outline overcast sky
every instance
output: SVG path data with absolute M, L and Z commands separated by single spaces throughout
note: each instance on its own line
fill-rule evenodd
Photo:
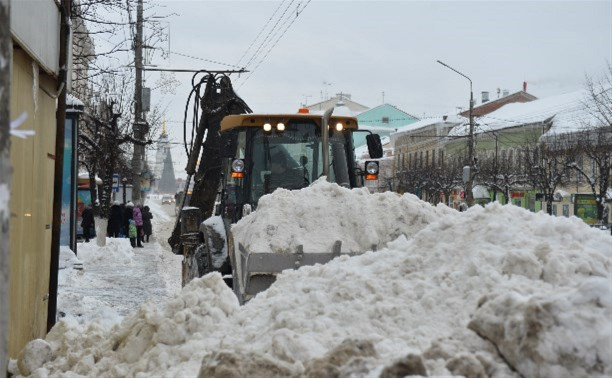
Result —
M 585 75 L 600 76 L 612 59 L 612 2 L 516 1 L 443 2 L 407 1 L 323 1 L 319 0 L 253 1 L 158 1 L 162 8 L 155 13 L 177 13 L 169 18 L 170 48 L 174 52 L 235 65 L 278 7 L 277 17 L 291 4 L 286 13 L 295 16 L 295 7 L 307 5 L 269 54 L 254 71 L 234 80 L 237 91 L 255 112 L 295 112 L 306 99 L 309 105 L 339 92 L 350 93 L 353 100 L 370 107 L 381 105 L 384 90 L 384 101 L 418 117 L 440 115 L 469 105 L 469 84 L 467 80 L 435 62 L 440 59 L 473 79 L 475 100 L 480 103 L 480 91 L 489 91 L 495 99 L 497 87 L 511 92 L 521 90 L 523 81 L 527 82 L 527 91 L 540 98 L 583 88 Z M 191 74 L 175 74 L 180 84 L 174 96 L 153 90 L 152 101 L 167 108 L 168 129 L 174 142 L 182 140 L 182 120 L 185 103 L 191 87 Z M 156 55 L 151 63 L 165 67 L 199 69 L 223 69 L 232 68 L 172 54 L 167 61 Z M 185 159 L 182 146 L 176 145 L 172 150 L 178 174 L 184 169 Z M 247 69 L 253 70 L 269 49 L 269 45 L 261 49 Z M 157 73 L 147 73 L 147 86 L 155 87 L 159 77 Z M 258 47 L 275 22 L 275 17 L 254 46 Z M 289 24 L 281 20 L 278 27 Z M 257 49 L 252 47 L 247 58 Z

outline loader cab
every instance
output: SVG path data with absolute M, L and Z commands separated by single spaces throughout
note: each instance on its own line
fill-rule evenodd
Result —
M 221 124 L 221 153 L 224 165 L 224 175 L 220 211 L 224 217 L 233 223 L 256 208 L 261 197 L 278 189 L 297 190 L 304 188 L 323 176 L 323 148 L 321 126 L 322 119 L 320 115 L 294 114 L 296 115 L 235 115 L 225 117 Z M 331 117 L 328 128 L 329 172 L 328 181 L 349 188 L 361 186 L 362 176 L 355 162 L 352 133 L 357 130 L 357 120 L 353 117 Z

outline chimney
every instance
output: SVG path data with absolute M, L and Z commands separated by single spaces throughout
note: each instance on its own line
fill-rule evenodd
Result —
M 483 91 L 481 92 L 482 100 L 482 104 L 483 104 L 489 101 L 489 92 L 487 91 Z
M 527 83 L 525 80 L 523 83 L 523 92 L 526 92 L 527 90 Z
M 500 88 L 497 88 L 496 93 L 497 91 L 497 99 L 498 99 L 500 98 L 501 90 Z
M 502 97 L 505 97 L 509 95 L 509 90 L 507 89 L 503 89 L 503 92 Z

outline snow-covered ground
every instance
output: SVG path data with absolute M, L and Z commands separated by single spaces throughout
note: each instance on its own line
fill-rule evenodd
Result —
M 168 214 L 175 209 L 167 209 L 155 200 L 151 200 L 147 202 L 154 216 L 152 221 L 154 234 L 148 243 L 144 243 L 145 248 L 132 248 L 128 238 L 107 238 L 107 245 L 99 248 L 94 241 L 87 243 L 79 243 L 77 247 L 78 258 L 67 248 L 61 248 L 58 296 L 58 311 L 60 317 L 73 318 L 82 325 L 94 321 L 107 328 L 121 321 L 123 317 L 134 311 L 147 300 L 157 303 L 162 303 L 181 289 L 180 272 L 181 257 L 173 255 L 167 247 L 163 247 L 174 224 L 174 217 Z
M 253 228 L 247 244 L 254 246 L 279 245 L 278 238 L 289 248 L 297 242 L 324 245 L 315 232 L 334 230 L 329 235 L 360 247 L 377 241 L 387 246 L 355 257 L 342 256 L 329 263 L 281 273 L 275 284 L 242 307 L 217 273 L 193 281 L 165 303 L 147 302 L 110 330 L 95 323 L 83 325 L 71 319 L 58 323 L 47 336 L 26 348 L 19 364 L 23 372 L 41 376 L 62 374 L 110 377 L 123 376 L 314 376 L 362 376 L 449 375 L 507 377 L 517 376 L 574 377 L 612 375 L 612 239 L 608 233 L 590 228 L 578 219 L 535 214 L 518 207 L 493 204 L 461 213 L 431 206 L 410 195 L 370 194 L 363 190 L 350 190 L 320 181 L 298 192 L 278 191 L 263 199 L 261 208 L 235 226 L 237 231 L 249 221 Z M 273 233 L 260 226 L 259 221 L 278 226 Z M 308 206 L 318 206 L 317 211 L 301 211 Z

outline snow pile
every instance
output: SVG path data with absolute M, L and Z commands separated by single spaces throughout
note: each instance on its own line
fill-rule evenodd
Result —
M 220 236 L 225 234 L 225 229 L 223 219 L 221 216 L 212 216 L 203 222 L 211 231 L 208 236 L 209 240 L 209 248 L 211 255 L 211 262 L 216 269 L 220 269 L 227 260 L 228 253 L 226 244 L 224 238 Z
M 58 277 L 58 317 L 66 320 L 70 319 L 81 324 L 90 321 L 96 321 L 101 328 L 109 329 L 123 319 L 108 303 L 88 296 L 82 292 L 83 287 L 94 285 L 103 291 L 104 282 L 91 282 L 91 278 L 87 274 L 89 270 L 102 264 L 116 261 L 120 265 L 131 264 L 133 254 L 131 245 L 123 239 L 107 239 L 106 247 L 100 248 L 93 241 L 89 243 L 78 243 L 77 248 L 80 259 L 67 247 L 61 247 Z
M 96 264 L 105 261 L 115 261 L 121 265 L 129 265 L 133 264 L 134 251 L 130 244 L 129 238 L 106 238 L 106 244 L 104 247 L 100 247 L 94 242 L 84 243 L 80 243 L 77 248 L 79 258 L 85 265 Z
M 256 211 L 245 217 L 231 228 L 236 242 L 253 252 L 295 253 L 297 245 L 303 245 L 304 251 L 316 253 L 331 252 L 334 242 L 338 240 L 342 241 L 342 252 L 362 252 L 382 247 L 402 234 L 411 237 L 434 220 L 455 213 L 445 206 L 434 207 L 410 194 L 401 195 L 391 192 L 379 193 L 371 195 L 367 188 L 348 189 L 327 182 L 322 178 L 313 183 L 310 187 L 295 191 L 279 189 L 272 195 L 263 196 L 260 200 Z
M 559 218 L 529 212 L 518 207 L 495 204 L 461 213 L 421 204 L 413 196 L 394 197 L 375 195 L 317 184 L 306 199 L 280 190 L 264 199 L 264 212 L 280 203 L 295 210 L 294 216 L 278 213 L 284 223 L 283 234 L 299 235 L 291 226 L 307 215 L 305 201 L 315 212 L 324 213 L 315 206 L 332 206 L 329 201 L 318 202 L 330 196 L 348 208 L 320 221 L 337 229 L 337 234 L 356 244 L 376 242 L 393 233 L 405 233 L 381 250 L 354 257 L 342 256 L 325 265 L 309 266 L 280 274 L 275 284 L 242 307 L 216 272 L 192 282 L 178 295 L 159 308 L 147 303 L 109 332 L 93 323 L 87 329 L 70 322 L 60 322 L 45 339 L 53 351 L 49 362 L 34 372 L 39 375 L 59 375 L 64 372 L 95 376 L 326 376 L 359 376 L 452 375 L 501 377 L 514 376 L 579 376 L 612 374 L 611 238 L 607 233 L 592 229 L 576 218 Z M 377 223 L 363 220 L 368 217 L 384 223 L 383 213 L 396 223 L 386 235 Z M 305 231 L 329 228 L 304 222 Z M 358 219 L 348 218 L 362 206 L 364 211 Z M 288 244 L 304 240 L 285 239 Z
M 64 269 L 69 269 L 76 265 L 82 265 L 82 261 L 76 257 L 74 253 L 69 247 L 65 246 L 60 246 L 59 269 L 60 271 Z

